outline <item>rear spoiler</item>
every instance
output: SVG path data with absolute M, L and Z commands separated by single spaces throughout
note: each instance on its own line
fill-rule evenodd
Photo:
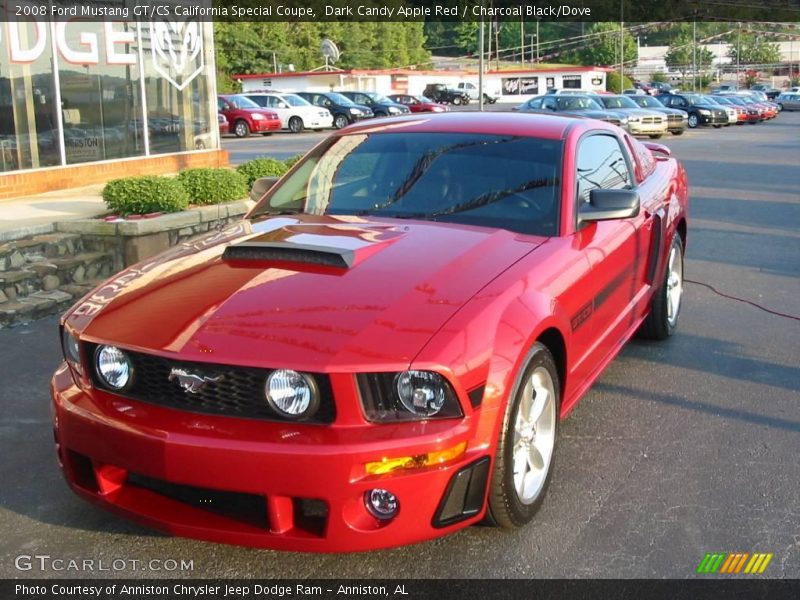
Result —
M 642 144 L 652 152 L 661 154 L 667 157 L 671 157 L 671 150 L 667 147 L 661 144 L 650 142 L 642 142 Z

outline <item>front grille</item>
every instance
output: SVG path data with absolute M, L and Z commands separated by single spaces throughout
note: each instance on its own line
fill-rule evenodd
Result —
M 668 115 L 668 122 L 673 122 L 678 123 L 682 122 L 683 118 L 681 115 Z
M 98 388 L 114 394 L 145 402 L 179 410 L 243 418 L 288 421 L 269 406 L 265 398 L 264 389 L 266 378 L 273 370 L 227 365 L 179 361 L 148 354 L 126 351 L 133 365 L 134 373 L 131 385 L 124 391 L 116 391 L 106 386 L 98 376 L 94 367 L 90 369 L 94 385 Z M 320 406 L 316 413 L 303 423 L 332 423 L 335 417 L 335 408 L 329 376 L 312 373 L 320 394 Z M 184 391 L 177 382 L 168 380 L 173 368 L 183 369 L 190 373 L 210 379 L 195 393 Z M 93 357 L 97 346 L 93 344 L 87 344 L 87 356 Z
M 663 120 L 659 117 L 644 117 L 641 121 L 645 124 L 661 124 Z

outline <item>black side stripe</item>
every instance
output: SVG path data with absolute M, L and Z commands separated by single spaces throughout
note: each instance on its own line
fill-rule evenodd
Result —
M 573 332 L 589 320 L 593 313 L 600 308 L 625 281 L 629 275 L 631 269 L 624 269 L 619 273 L 596 295 L 594 299 L 580 308 L 571 318 L 571 326 Z

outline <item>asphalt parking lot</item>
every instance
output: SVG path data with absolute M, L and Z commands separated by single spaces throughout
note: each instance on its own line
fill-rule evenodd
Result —
M 665 344 L 631 342 L 563 425 L 552 487 L 534 524 L 513 533 L 477 526 L 443 539 L 399 549 L 351 555 L 313 555 L 272 552 L 167 537 L 106 514 L 73 496 L 61 479 L 54 456 L 48 404 L 48 378 L 60 359 L 55 318 L 0 332 L 0 447 L 3 459 L 0 463 L 0 577 L 85 577 L 87 573 L 15 568 L 15 556 L 44 555 L 66 559 L 193 561 L 193 571 L 145 571 L 131 567 L 94 576 L 437 578 L 441 577 L 562 577 L 691 578 L 706 552 L 769 552 L 775 555 L 763 577 L 800 578 L 800 321 L 764 311 L 754 304 L 788 315 L 800 316 L 800 112 L 758 125 L 692 131 L 662 140 L 686 166 L 692 188 L 686 270 L 688 282 L 679 332 Z M 278 135 L 225 142 L 235 163 L 257 155 L 292 156 L 324 137 L 316 134 Z M 706 286 L 755 304 L 723 297 Z

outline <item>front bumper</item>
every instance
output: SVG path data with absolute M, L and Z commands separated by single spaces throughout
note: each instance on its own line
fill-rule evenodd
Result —
M 628 131 L 633 135 L 649 135 L 666 134 L 668 130 L 668 126 L 666 120 L 658 123 L 628 122 Z
M 481 463 L 488 474 L 487 443 L 476 440 L 478 416 L 427 422 L 342 427 L 261 421 L 190 413 L 130 400 L 95 390 L 87 393 L 76 386 L 64 364 L 51 379 L 54 431 L 59 459 L 68 484 L 79 496 L 115 513 L 170 534 L 218 542 L 284 550 L 324 552 L 360 551 L 402 545 L 438 537 L 476 522 L 484 515 L 485 480 L 478 492 L 470 489 L 475 509 L 445 526 L 433 525 L 451 479 L 468 465 Z M 386 457 L 413 455 L 449 448 L 467 441 L 467 452 L 448 464 L 378 475 L 365 475 L 364 464 Z M 399 499 L 399 513 L 392 521 L 379 521 L 364 508 L 364 492 L 374 488 L 388 489 Z
M 268 132 L 279 131 L 281 128 L 281 123 L 280 119 L 266 119 L 262 120 L 253 120 L 253 131 L 261 133 L 262 132 Z
M 708 115 L 698 114 L 699 123 L 703 125 L 724 125 L 728 124 L 728 118 L 727 114 L 719 115 L 712 114 Z

